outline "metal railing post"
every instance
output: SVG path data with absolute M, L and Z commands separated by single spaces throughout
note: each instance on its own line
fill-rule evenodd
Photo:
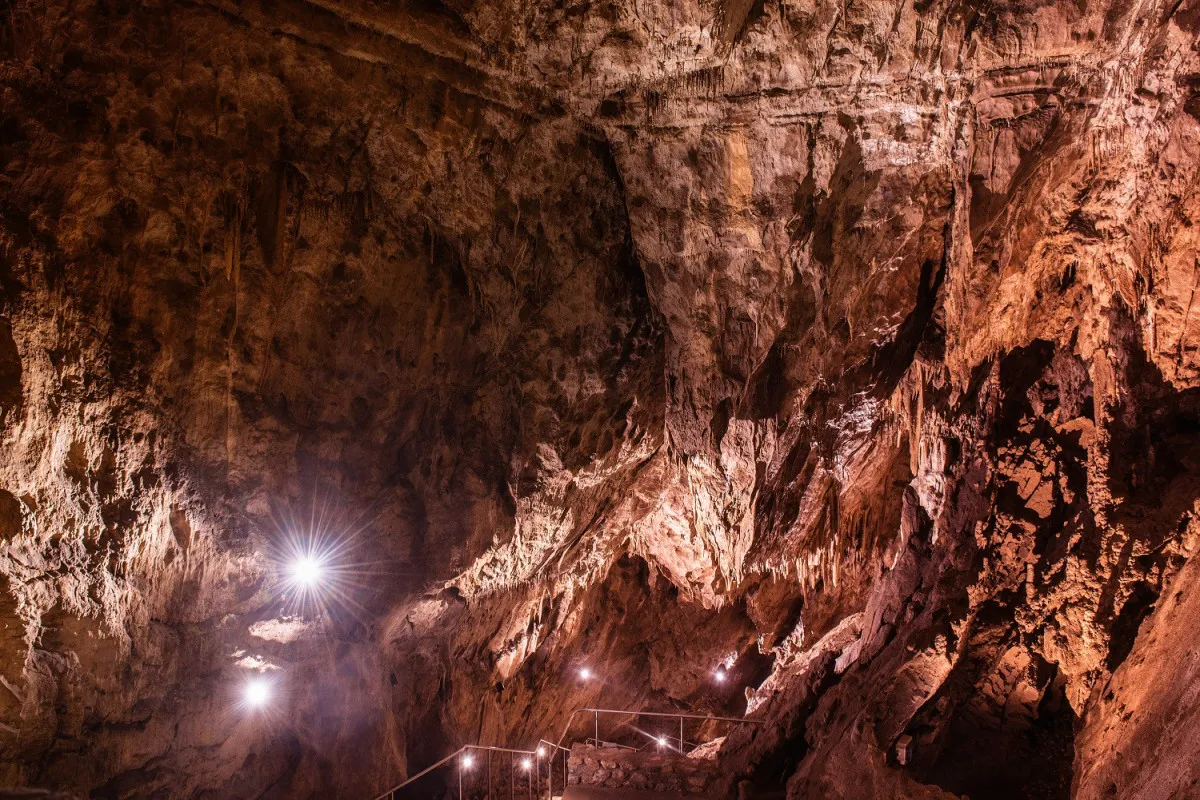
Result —
M 596 748 L 600 748 L 599 729 L 599 712 L 597 709 L 594 713 L 595 729 L 595 744 Z
M 680 741 L 680 753 L 683 754 L 684 752 L 684 718 L 681 714 L 680 719 L 680 733 L 679 737 Z

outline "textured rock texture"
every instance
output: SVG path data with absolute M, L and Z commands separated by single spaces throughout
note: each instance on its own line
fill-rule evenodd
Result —
M 722 749 L 723 781 L 786 789 L 791 798 L 1171 798 L 1198 792 L 1200 726 L 1194 695 L 1200 479 L 1199 237 L 1200 9 L 1193 0 L 978 2 L 974 0 L 522 0 L 142 0 L 10 0 L 0 26 L 0 781 L 104 798 L 366 797 L 466 742 L 523 746 L 556 732 L 577 705 L 750 711 L 770 724 L 731 732 Z M 337 548 L 336 593 L 303 605 L 285 585 L 288 548 L 316 538 Z M 238 707 L 249 675 L 269 677 L 275 695 L 267 712 Z M 894 743 L 913 736 L 914 761 L 897 764 Z M 578 681 L 584 663 L 604 679 Z
M 611 747 L 598 747 L 575 744 L 568 758 L 567 785 L 652 792 L 668 792 L 678 795 L 703 797 L 713 781 L 715 766 L 711 760 L 693 759 L 670 750 L 658 753 L 653 743 L 650 749 L 641 751 Z

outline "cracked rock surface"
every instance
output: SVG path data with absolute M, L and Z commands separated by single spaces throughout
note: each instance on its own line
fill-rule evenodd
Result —
M 98 798 L 367 798 L 466 743 L 522 747 L 556 734 L 581 705 L 752 715 L 766 724 L 729 730 L 717 758 L 719 791 L 784 790 L 789 798 L 1186 798 L 1200 793 L 1195 607 L 1200 605 L 1200 196 L 1200 6 L 1193 0 L 722 0 L 11 0 L 0 31 L 0 784 Z M 329 550 L 330 587 L 306 600 L 288 580 L 288 559 L 312 541 Z M 270 707 L 250 713 L 240 694 L 247 679 L 270 681 Z M 911 736 L 914 757 L 900 765 L 895 743 Z

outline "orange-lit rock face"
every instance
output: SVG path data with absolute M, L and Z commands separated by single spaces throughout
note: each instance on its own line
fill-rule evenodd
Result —
M 1200 453 L 1200 310 L 1195 309 L 1200 11 L 1192 3 L 456 2 L 14 2 L 0 36 L 0 290 L 0 785 L 44 786 L 102 798 L 368 796 L 466 742 L 522 746 L 558 733 L 574 706 L 751 711 L 769 725 L 729 733 L 718 760 L 721 785 L 786 786 L 789 797 L 1184 798 L 1200 775 L 1191 685 Z M 289 595 L 288 549 L 316 537 L 337 549 L 323 611 Z M 246 680 L 270 679 L 262 709 L 245 706 Z M 911 763 L 894 758 L 900 736 L 914 741 Z

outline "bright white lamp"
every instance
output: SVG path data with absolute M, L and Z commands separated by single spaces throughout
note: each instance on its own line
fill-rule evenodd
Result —
M 303 555 L 294 561 L 291 566 L 291 577 L 298 584 L 306 588 L 313 588 L 321 582 L 323 571 L 321 563 L 311 555 Z
M 260 677 L 252 679 L 246 683 L 244 690 L 244 700 L 249 707 L 255 709 L 259 709 L 265 706 L 270 699 L 271 691 L 269 684 L 265 679 Z

